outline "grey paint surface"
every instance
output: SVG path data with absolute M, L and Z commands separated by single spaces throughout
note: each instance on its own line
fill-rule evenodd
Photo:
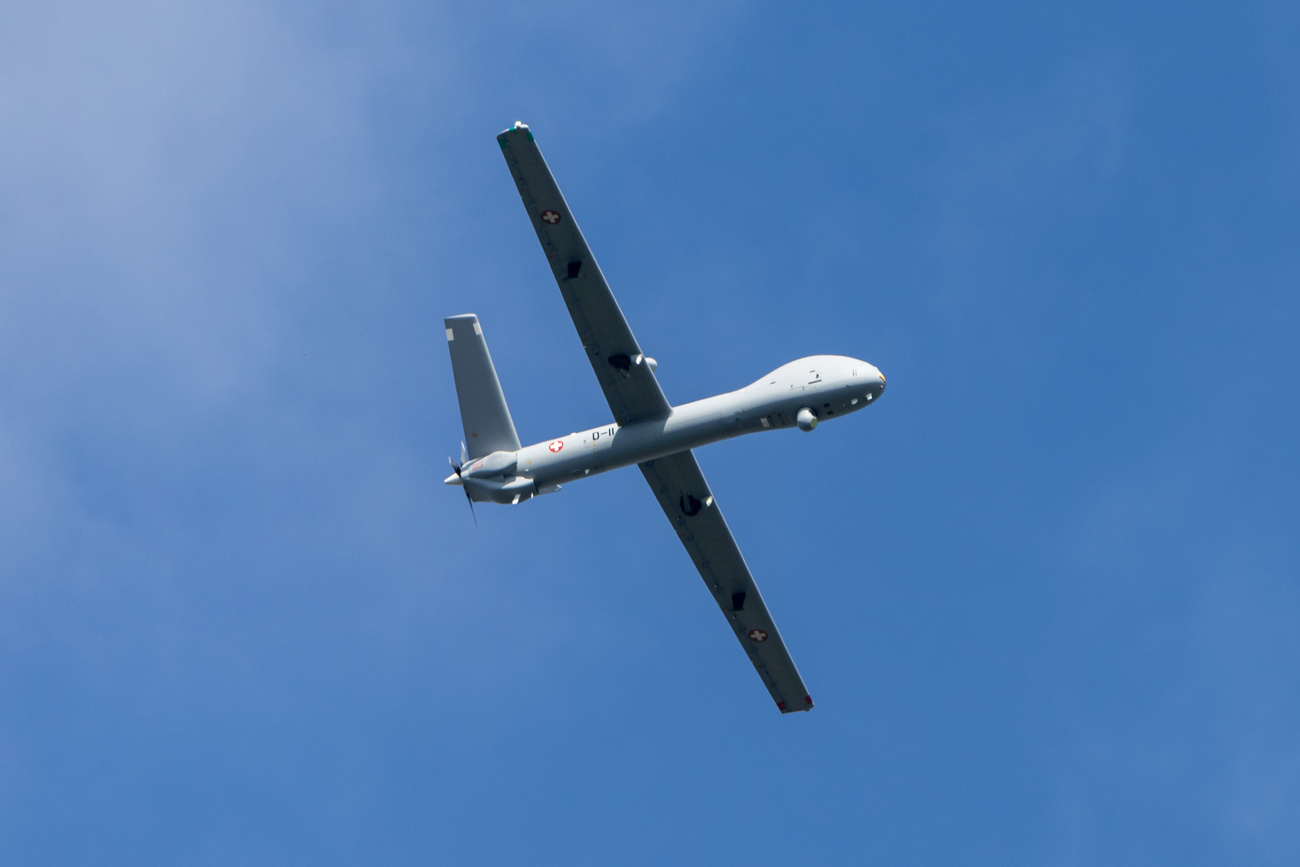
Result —
M 886 382 L 878 369 L 865 361 L 841 356 L 814 356 L 793 361 L 740 389 L 673 408 L 653 375 L 653 362 L 644 357 L 527 127 L 518 123 L 497 138 L 615 420 L 606 425 L 524 447 L 519 444 L 476 316 L 466 315 L 445 320 L 466 437 L 479 445 L 469 447 L 469 460 L 445 481 L 463 487 L 471 500 L 515 504 L 591 475 L 637 463 L 687 552 L 782 713 L 810 710 L 811 699 L 691 449 L 740 435 L 799 426 L 804 429 L 867 407 L 882 395 Z M 482 444 L 507 443 L 484 451 Z
M 667 414 L 671 408 L 649 366 L 630 362 L 643 354 L 551 173 L 528 127 L 519 125 L 498 135 L 497 139 L 525 207 L 613 415 L 620 424 Z M 621 357 L 629 360 L 628 368 L 622 372 L 610 363 Z
M 812 709 L 812 699 L 774 622 L 692 452 L 685 451 L 640 464 L 640 468 L 683 545 L 779 709 L 784 713 Z
M 497 451 L 514 451 L 520 449 L 520 443 L 476 315 L 468 314 L 444 319 L 468 457 L 473 458 L 481 457 Z

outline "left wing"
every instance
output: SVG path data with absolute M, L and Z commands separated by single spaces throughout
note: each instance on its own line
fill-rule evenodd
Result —
M 527 126 L 520 123 L 496 136 L 581 340 L 615 419 L 622 425 L 646 418 L 667 415 L 672 409 L 648 364 L 643 362 L 643 354 Z
M 688 450 L 639 465 L 673 527 L 757 671 L 782 713 L 811 710 L 812 701 L 788 651 L 785 646 L 692 452 Z

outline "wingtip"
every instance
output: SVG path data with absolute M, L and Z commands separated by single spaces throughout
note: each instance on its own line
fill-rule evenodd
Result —
M 804 700 L 805 706 L 790 708 L 785 701 L 778 701 L 776 703 L 778 708 L 782 714 L 786 714 L 798 712 L 805 712 L 810 711 L 813 707 L 813 702 L 810 695 L 805 695 Z
M 534 137 L 528 125 L 521 121 L 516 121 L 512 126 L 498 134 L 497 139 L 503 148 L 507 146 L 508 142 L 507 136 L 513 132 L 521 132 L 526 136 L 529 141 L 534 141 Z

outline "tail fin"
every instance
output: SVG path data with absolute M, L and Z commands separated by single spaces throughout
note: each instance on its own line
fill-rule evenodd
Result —
M 496 451 L 518 451 L 520 443 L 476 315 L 468 314 L 448 318 L 444 320 L 469 459 L 481 457 Z

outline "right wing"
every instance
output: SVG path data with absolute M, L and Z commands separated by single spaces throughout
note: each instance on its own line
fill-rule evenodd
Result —
M 691 451 L 687 450 L 639 465 L 662 508 L 754 666 L 782 713 L 811 710 L 813 703 L 771 617 L 749 570 Z
M 622 426 L 641 419 L 666 415 L 672 409 L 648 364 L 642 362 L 643 354 L 605 280 L 527 126 L 520 123 L 496 136 L 590 361 L 616 421 Z

